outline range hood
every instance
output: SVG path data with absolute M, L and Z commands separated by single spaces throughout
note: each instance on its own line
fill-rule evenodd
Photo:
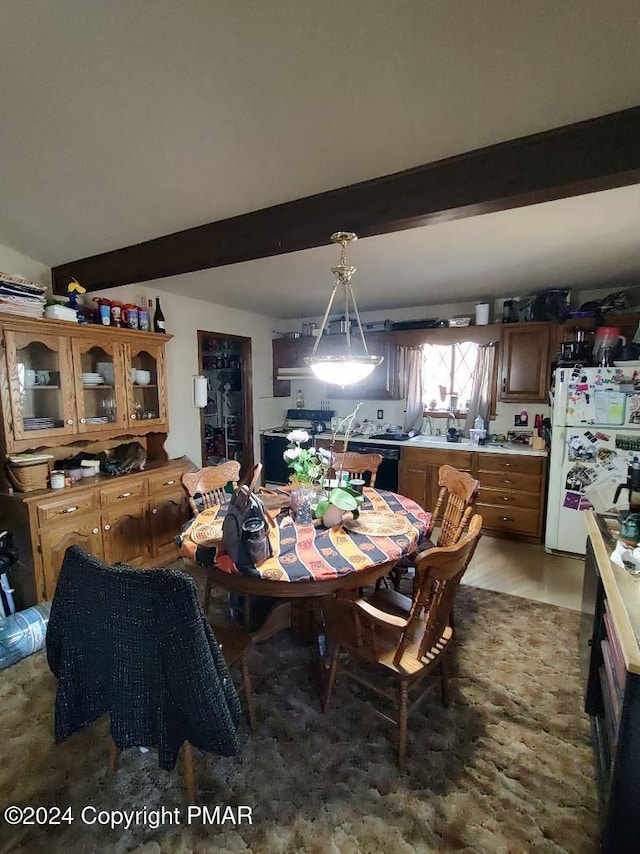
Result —
M 276 379 L 281 381 L 298 380 L 304 380 L 313 379 L 314 375 L 310 367 L 304 366 L 294 367 L 289 368 L 283 367 L 278 368 Z

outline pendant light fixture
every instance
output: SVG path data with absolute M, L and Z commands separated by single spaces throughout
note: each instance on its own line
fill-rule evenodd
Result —
M 383 357 L 369 354 L 351 283 L 352 276 L 356 271 L 356 267 L 346 264 L 346 246 L 357 239 L 356 233 L 342 231 L 334 233 L 331 237 L 331 241 L 341 245 L 340 263 L 331 268 L 335 276 L 335 282 L 311 356 L 305 360 L 317 378 L 331 384 L 343 386 L 354 384 L 365 378 L 383 361 Z M 328 319 L 339 288 L 344 290 L 344 338 L 337 352 L 325 355 L 318 355 L 318 349 L 323 335 L 326 331 Z M 353 307 L 353 311 L 362 344 L 363 352 L 354 354 L 352 350 L 350 303 Z M 332 342 L 339 335 L 331 335 Z

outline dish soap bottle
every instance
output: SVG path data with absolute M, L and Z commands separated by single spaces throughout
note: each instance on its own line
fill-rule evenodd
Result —
M 484 425 L 484 421 L 481 416 L 477 415 L 474 421 L 474 429 L 477 430 L 483 430 L 485 429 Z
M 298 389 L 295 400 L 297 409 L 304 409 L 305 404 L 304 399 L 303 391 L 300 389 Z

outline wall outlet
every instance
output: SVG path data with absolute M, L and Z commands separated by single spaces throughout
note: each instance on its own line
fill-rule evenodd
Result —
M 384 412 L 383 409 L 378 409 L 377 412 L 377 419 L 379 420 L 383 420 L 384 416 Z

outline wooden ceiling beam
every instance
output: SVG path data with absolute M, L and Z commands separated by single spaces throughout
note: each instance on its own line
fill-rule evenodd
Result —
M 73 276 L 90 291 L 155 279 L 327 245 L 332 232 L 347 228 L 364 237 L 618 187 L 640 182 L 640 107 L 636 107 L 461 154 L 411 169 L 189 229 L 108 252 L 59 265 L 52 270 L 54 292 L 62 294 Z

